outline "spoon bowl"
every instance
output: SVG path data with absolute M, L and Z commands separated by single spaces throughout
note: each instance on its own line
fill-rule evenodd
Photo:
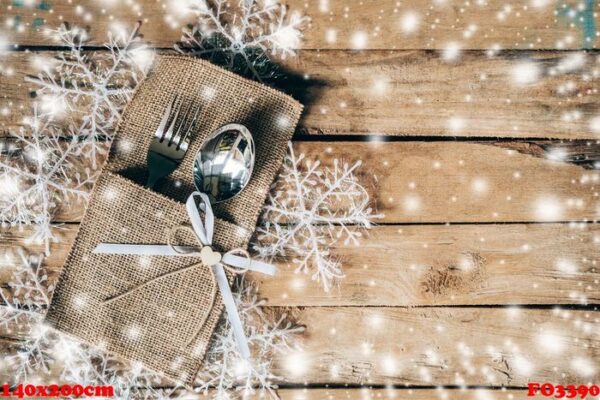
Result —
M 220 128 L 206 138 L 194 161 L 193 176 L 196 188 L 201 192 L 207 194 L 212 204 L 228 200 L 240 193 L 247 185 L 252 174 L 255 160 L 255 148 L 252 136 L 248 129 L 240 124 L 229 124 Z

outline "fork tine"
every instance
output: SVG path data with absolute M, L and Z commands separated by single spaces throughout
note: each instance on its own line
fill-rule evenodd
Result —
M 171 146 L 174 142 L 177 143 L 177 147 L 179 147 L 180 135 L 182 129 L 188 120 L 189 114 L 192 108 L 191 104 L 190 104 L 185 111 L 183 116 L 178 126 L 176 131 L 172 136 L 170 141 L 169 142 L 169 146 Z
M 191 122 L 188 126 L 185 133 L 182 136 L 177 146 L 178 151 L 179 150 L 182 144 L 187 141 L 190 134 L 193 130 L 199 113 L 200 107 L 197 107 Z
M 165 128 L 170 116 L 171 112 L 171 110 L 178 96 L 176 95 L 175 95 L 165 111 L 156 132 L 156 136 L 157 136 L 159 140 L 163 140 L 164 136 L 166 132 Z
M 171 123 L 168 128 L 166 133 L 161 141 L 167 140 L 171 141 L 173 137 L 173 129 L 175 125 L 181 108 L 182 102 L 183 101 L 179 101 L 173 116 L 172 119 Z

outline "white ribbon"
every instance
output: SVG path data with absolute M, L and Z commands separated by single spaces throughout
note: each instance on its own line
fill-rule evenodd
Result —
M 246 359 L 250 357 L 250 351 L 240 318 L 227 277 L 225 273 L 225 268 L 229 269 L 232 267 L 240 269 L 242 273 L 248 270 L 259 272 L 269 275 L 275 275 L 276 269 L 273 265 L 249 259 L 249 256 L 241 257 L 233 253 L 243 253 L 247 255 L 247 251 L 240 249 L 234 249 L 222 255 L 212 249 L 212 244 L 214 225 L 214 216 L 208 196 L 203 193 L 195 191 L 189 196 L 186 202 L 186 208 L 194 233 L 204 247 L 163 245 L 148 245 L 101 243 L 92 252 L 98 254 L 112 254 L 162 256 L 200 256 L 204 265 L 211 268 L 222 296 L 238 347 L 242 356 Z M 155 280 L 190 268 L 186 267 L 182 269 L 173 271 L 153 279 Z M 128 294 L 149 282 L 139 286 L 109 300 L 110 301 Z M 196 196 L 201 198 L 197 208 L 195 201 Z M 204 222 L 199 212 L 199 207 L 204 213 Z

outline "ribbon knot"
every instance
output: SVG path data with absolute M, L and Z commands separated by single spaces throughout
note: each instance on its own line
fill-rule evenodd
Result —
M 275 275 L 275 266 L 253 260 L 245 249 L 235 248 L 223 254 L 213 249 L 212 244 L 214 228 L 214 217 L 208 196 L 200 192 L 193 192 L 186 201 L 186 210 L 192 226 L 180 225 L 171 229 L 167 237 L 167 245 L 145 245 L 100 243 L 92 253 L 107 254 L 150 255 L 169 256 L 188 256 L 199 257 L 201 261 L 160 275 L 133 287 L 120 294 L 105 299 L 103 304 L 109 304 L 134 292 L 143 289 L 152 283 L 194 268 L 205 267 L 210 269 L 213 282 L 211 293 L 211 304 L 201 320 L 195 332 L 185 343 L 185 347 L 189 346 L 201 332 L 214 306 L 218 286 L 242 357 L 249 358 L 250 352 L 246 338 L 225 270 L 233 274 L 242 274 L 249 270 L 260 272 L 270 275 Z M 197 239 L 199 246 L 195 247 L 173 245 L 173 238 L 178 230 L 185 230 L 189 232 Z M 199 210 L 204 211 L 204 221 L 200 215 Z M 201 199 L 196 207 L 196 197 Z
M 222 254 L 218 251 L 214 251 L 210 246 L 206 246 L 204 247 L 203 247 L 200 253 L 201 258 L 204 265 L 211 267 L 216 264 L 220 262 L 222 258 Z

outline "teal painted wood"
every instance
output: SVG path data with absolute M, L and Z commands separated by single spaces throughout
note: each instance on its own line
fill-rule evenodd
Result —
M 582 47 L 585 49 L 590 49 L 594 48 L 597 32 L 597 26 L 594 14 L 596 0 L 584 0 L 584 2 L 571 5 L 564 3 L 559 4 L 557 8 L 557 13 L 565 22 L 574 24 L 582 31 Z

